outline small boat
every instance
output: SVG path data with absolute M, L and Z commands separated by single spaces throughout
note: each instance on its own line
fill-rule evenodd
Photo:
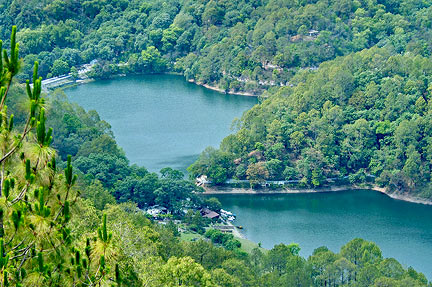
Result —
M 241 226 L 235 226 L 239 229 L 243 229 L 243 226 L 239 225 Z
M 227 214 L 225 215 L 231 216 L 234 214 L 230 212 L 222 209 L 220 210 L 222 214 Z
M 235 219 L 235 217 L 233 216 L 229 216 L 228 219 L 230 221 L 234 221 Z

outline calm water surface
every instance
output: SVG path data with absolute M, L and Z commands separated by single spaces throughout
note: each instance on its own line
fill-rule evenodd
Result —
M 272 195 L 224 195 L 218 196 L 225 208 L 236 213 L 238 217 L 236 224 L 244 226 L 244 234 L 251 240 L 262 243 L 264 247 L 270 248 L 279 243 L 300 243 L 302 256 L 309 256 L 315 248 L 325 245 L 335 252 L 344 244 L 356 237 L 360 237 L 377 242 L 386 257 L 394 257 L 406 266 L 412 266 L 432 279 L 432 207 L 393 200 L 377 192 L 365 191 L 349 191 L 336 193 Z M 258 101 L 254 98 L 224 95 L 186 82 L 182 77 L 169 75 L 150 75 L 99 81 L 65 90 L 68 97 L 88 110 L 95 109 L 103 119 L 110 123 L 117 140 L 131 162 L 147 167 L 150 171 L 157 171 L 164 167 L 169 166 L 183 170 L 195 160 L 200 152 L 208 146 L 217 146 L 224 137 L 229 134 L 232 121 Z
M 310 255 L 316 247 L 325 245 L 334 252 L 338 252 L 340 247 L 352 239 L 358 237 L 373 241 L 379 245 L 385 257 L 393 257 L 406 266 L 412 266 L 417 270 L 423 272 L 428 278 L 432 280 L 432 206 L 409 203 L 395 200 L 377 192 L 361 190 L 343 192 L 308 194 L 258 195 L 217 195 L 223 206 L 237 215 L 236 225 L 244 226 L 243 234 L 249 239 L 255 242 L 261 242 L 263 247 L 270 248 L 279 243 L 299 243 L 301 248 L 301 254 L 306 257 Z
M 222 139 L 229 134 L 232 121 L 237 117 L 257 103 L 257 98 L 222 94 L 185 81 L 183 77 L 172 75 L 145 75 L 98 81 L 64 90 L 70 100 L 79 104 L 87 110 L 96 110 L 102 119 L 110 123 L 117 141 L 124 150 L 129 160 L 152 171 L 157 171 L 167 166 L 185 171 L 188 166 L 196 160 L 199 154 L 208 146 L 218 147 Z

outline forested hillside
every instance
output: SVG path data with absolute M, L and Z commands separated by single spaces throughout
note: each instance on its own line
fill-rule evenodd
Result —
M 172 70 L 181 72 L 189 79 L 202 83 L 218 86 L 224 90 L 245 91 L 259 94 L 264 90 L 282 85 L 291 85 L 291 77 L 301 69 L 315 69 L 324 61 L 374 46 L 384 47 L 392 53 L 412 53 L 429 57 L 431 50 L 431 28 L 432 10 L 430 0 L 382 1 L 279 1 L 275 0 L 237 1 L 212 1 L 106 0 L 100 1 L 78 0 L 33 1 L 25 0 L 5 0 L 0 6 L 0 34 L 4 39 L 10 26 L 15 23 L 20 31 L 17 38 L 23 43 L 24 69 L 31 76 L 31 66 L 35 60 L 41 61 L 40 74 L 50 77 L 67 73 L 72 68 L 96 59 L 100 62 L 92 74 L 97 77 L 107 77 L 115 73 L 156 72 Z
M 329 178 L 348 177 L 352 183 L 364 182 L 368 175 L 376 179 L 376 183 L 392 190 L 414 192 L 430 198 L 431 137 L 429 113 L 432 6 L 430 1 L 203 1 L 136 1 L 113 0 L 95 1 L 73 0 L 39 1 L 8 0 L 1 3 L 0 35 L 6 36 L 9 25 L 17 24 L 20 30 L 17 36 L 22 45 L 23 62 L 21 80 L 31 75 L 33 62 L 39 59 L 41 75 L 49 77 L 67 73 L 85 63 L 98 60 L 91 73 L 92 77 L 108 77 L 120 73 L 153 73 L 178 70 L 189 80 L 220 87 L 224 91 L 240 91 L 273 97 L 245 115 L 236 136 L 230 136 L 223 143 L 221 152 L 207 151 L 191 169 L 193 175 L 207 174 L 215 183 L 224 182 L 227 178 L 250 179 L 254 184 L 266 179 L 299 181 L 306 186 L 320 186 Z M 56 115 L 58 141 L 54 143 L 63 157 L 70 152 L 81 170 L 92 175 L 86 178 L 97 178 L 108 188 L 114 187 L 107 174 L 123 173 L 120 177 L 136 183 L 136 173 L 117 166 L 128 166 L 127 160 L 117 148 L 103 124 L 94 129 L 99 120 L 89 115 L 80 120 L 81 109 L 69 107 L 67 102 L 58 99 L 58 105 L 70 110 L 61 120 Z M 113 154 L 105 158 L 91 155 L 102 150 Z M 102 174 L 93 170 L 102 160 L 104 168 Z M 114 161 L 118 171 L 112 172 Z
M 303 186 L 321 187 L 328 178 L 347 178 L 352 183 L 362 183 L 368 178 L 389 190 L 431 198 L 432 138 L 431 71 L 432 2 L 428 0 L 381 1 L 265 1 L 53 0 L 5 0 L 0 3 L 0 38 L 8 39 L 11 25 L 18 25 L 17 46 L 14 36 L 5 42 L 5 55 L 0 61 L 1 158 L 0 183 L 0 279 L 2 286 L 70 286 L 82 284 L 86 286 L 305 286 L 428 286 L 424 275 L 403 266 L 393 259 L 384 259 L 379 248 L 372 242 L 356 239 L 343 246 L 338 254 L 320 246 L 308 259 L 300 258 L 298 245 L 278 245 L 269 251 L 258 248 L 246 253 L 236 241 L 211 231 L 206 233 L 209 241 L 186 242 L 180 239 L 177 226 L 171 221 L 164 226 L 155 224 L 138 209 L 155 204 L 165 205 L 174 218 L 183 218 L 191 228 L 203 234 L 203 221 L 200 214 L 183 214 L 184 209 L 209 207 L 216 202 L 204 200 L 197 195 L 201 190 L 179 172 L 168 168 L 158 174 L 148 172 L 145 168 L 131 165 L 116 143 L 109 124 L 100 119 L 97 113 L 69 103 L 60 91 L 45 99 L 40 92 L 40 79 L 76 71 L 82 65 L 97 59 L 90 76 L 103 78 L 122 73 L 180 72 L 189 80 L 218 87 L 226 91 L 264 94 L 265 101 L 245 114 L 237 124 L 236 133 L 225 138 L 219 150 L 207 149 L 190 169 L 192 176 L 205 174 L 215 183 L 222 183 L 229 178 L 247 179 L 256 184 L 268 179 L 297 181 Z M 21 85 L 29 78 L 34 87 Z
M 380 250 L 374 243 L 359 239 L 355 239 L 343 246 L 338 254 L 323 247 L 317 248 L 307 260 L 299 256 L 299 246 L 281 244 L 268 251 L 256 247 L 248 253 L 238 247 L 227 244 L 231 237 L 211 230 L 205 233 L 212 241 L 185 242 L 180 240 L 177 227 L 172 220 L 165 225 L 156 225 L 133 203 L 116 204 L 104 188 L 111 188 L 130 175 L 144 178 L 149 174 L 144 169 L 128 165 L 121 150 L 116 146 L 108 125 L 93 112 L 89 113 L 64 101 L 61 97 L 45 99 L 41 91 L 41 79 L 38 74 L 38 62 L 34 62 L 34 72 L 25 89 L 13 81 L 20 71 L 19 51 L 14 27 L 9 49 L 1 51 L 4 57 L 0 59 L 0 143 L 1 147 L 0 196 L 0 282 L 2 286 L 224 286 L 245 286 L 427 286 L 428 282 L 424 275 L 411 268 L 405 268 L 394 259 L 383 258 Z M 189 184 L 179 173 L 170 169 L 163 169 L 161 179 L 154 178 L 160 185 L 155 195 L 167 200 L 167 190 L 175 188 L 174 195 L 188 190 L 181 184 Z M 83 177 L 76 176 L 69 152 L 76 156 L 75 164 L 82 167 Z M 103 166 L 101 162 L 115 155 L 117 159 L 111 169 Z M 164 203 L 176 213 L 179 198 Z M 53 136 L 51 125 L 58 128 L 61 141 Z M 106 147 L 109 152 L 99 159 L 94 151 L 102 152 Z M 118 181 L 113 186 L 112 177 Z M 60 149 L 59 155 L 53 147 Z M 118 173 L 119 168 L 126 173 Z
M 432 151 L 431 84 L 432 60 L 412 53 L 395 54 L 384 48 L 372 48 L 322 64 L 317 71 L 302 71 L 292 79 L 293 87 L 284 87 L 261 104 L 256 106 L 244 115 L 237 133 L 224 139 L 220 151 L 207 150 L 190 169 L 193 174 L 207 174 L 216 182 L 223 182 L 226 178 L 235 177 L 241 179 L 247 178 L 257 183 L 266 179 L 281 180 L 299 180 L 304 186 L 319 186 L 327 182 L 326 178 L 340 178 L 348 175 L 351 183 L 363 183 L 368 175 L 374 175 L 376 183 L 393 191 L 403 191 L 427 197 L 432 197 L 430 181 Z

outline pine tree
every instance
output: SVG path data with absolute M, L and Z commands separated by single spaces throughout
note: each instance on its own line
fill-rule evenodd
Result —
M 119 286 L 121 282 L 120 270 L 118 264 L 110 271 L 110 263 L 114 261 L 113 255 L 107 256 L 107 251 L 111 246 L 112 234 L 108 232 L 105 215 L 98 236 L 94 233 L 93 238 L 88 238 L 85 243 L 71 236 L 70 220 L 72 207 L 76 204 L 79 194 L 75 187 L 77 177 L 73 172 L 70 156 L 67 161 L 63 174 L 57 168 L 54 149 L 50 147 L 53 130 L 46 127 L 45 101 L 42 95 L 41 84 L 42 80 L 38 75 L 38 63 L 35 61 L 32 82 L 26 81 L 26 90 L 29 100 L 27 121 L 19 132 L 15 126 L 13 114 L 9 115 L 6 104 L 6 100 L 15 75 L 20 71 L 19 45 L 16 41 L 16 27 L 13 26 L 9 52 L 4 49 L 0 40 L 0 51 L 3 56 L 0 60 L 0 227 L 0 286 Z M 81 246 L 85 246 L 82 253 Z M 98 248 L 102 244 L 103 249 Z

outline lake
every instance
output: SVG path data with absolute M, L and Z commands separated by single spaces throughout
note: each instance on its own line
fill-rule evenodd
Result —
M 261 242 L 264 247 L 270 248 L 279 243 L 299 243 L 302 249 L 301 254 L 307 258 L 315 248 L 325 245 L 335 252 L 344 244 L 355 237 L 359 237 L 376 242 L 380 247 L 385 257 L 393 257 L 406 266 L 412 266 L 432 279 L 432 206 L 427 206 L 394 200 L 377 192 L 367 191 L 348 191 L 334 193 L 267 195 L 222 195 L 218 196 L 224 208 L 237 214 L 236 224 L 244 226 L 243 234 L 252 241 Z M 208 145 L 217 147 L 222 139 L 229 134 L 232 121 L 258 102 L 256 98 L 240 96 L 226 95 L 186 82 L 183 77 L 172 75 L 146 75 L 98 81 L 65 90 L 70 100 L 79 104 L 87 110 L 95 109 L 103 119 L 110 123 L 117 141 L 132 163 L 147 167 L 151 171 L 158 171 L 164 167 L 170 166 L 184 171 Z
M 279 243 L 299 243 L 301 248 L 301 255 L 306 257 L 312 254 L 314 249 L 321 246 L 326 246 L 334 252 L 338 252 L 342 246 L 352 239 L 358 237 L 375 242 L 381 249 L 385 257 L 393 257 L 407 267 L 411 266 L 422 272 L 431 280 L 432 276 L 432 206 L 423 205 L 394 200 L 379 192 L 364 190 L 354 190 L 341 192 L 305 194 L 253 195 L 249 194 L 239 195 L 221 195 L 215 196 L 221 201 L 223 208 L 233 212 L 237 215 L 236 225 L 241 225 L 245 228 L 241 232 L 249 239 L 255 242 L 261 242 L 263 247 L 270 248 Z
M 195 161 L 200 153 L 208 146 L 218 147 L 223 138 L 229 134 L 232 122 L 257 103 L 257 98 L 233 95 L 226 95 L 185 81 L 184 77 L 173 75 L 139 75 L 97 81 L 64 90 L 70 100 L 79 104 L 87 110 L 96 110 L 102 119 L 110 123 L 118 144 L 122 147 L 131 163 L 146 167 L 149 171 L 158 171 L 162 168 L 169 167 L 185 171 L 187 167 Z

